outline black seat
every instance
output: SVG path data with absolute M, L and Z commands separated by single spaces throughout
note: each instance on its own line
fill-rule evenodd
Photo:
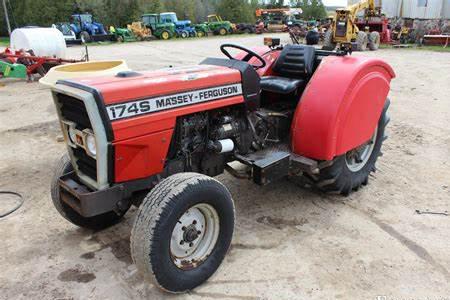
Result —
M 315 48 L 311 46 L 301 45 L 286 45 L 274 65 L 273 70 L 278 76 L 266 76 L 261 78 L 260 86 L 262 90 L 281 94 L 289 94 L 305 86 L 312 74 L 315 60 Z

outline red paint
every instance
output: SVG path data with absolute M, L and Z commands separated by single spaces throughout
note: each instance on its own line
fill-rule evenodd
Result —
M 376 126 L 389 91 L 390 82 L 395 75 L 391 67 L 382 60 L 373 58 L 348 56 L 344 57 L 329 56 L 323 60 L 305 89 L 295 112 L 291 128 L 291 143 L 293 152 L 317 160 L 330 160 L 366 142 L 372 135 Z
M 165 161 L 173 132 L 173 129 L 153 133 L 119 142 L 114 144 L 115 152 L 115 182 L 123 182 L 147 177 L 162 172 L 164 167 Z

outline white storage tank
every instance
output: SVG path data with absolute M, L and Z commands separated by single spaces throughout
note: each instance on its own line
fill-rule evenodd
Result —
M 62 33 L 57 28 L 51 28 L 32 27 L 28 28 L 20 28 L 16 29 L 11 33 L 10 42 L 10 47 L 14 50 L 32 50 L 36 56 L 41 56 L 61 58 L 66 58 L 66 44 Z

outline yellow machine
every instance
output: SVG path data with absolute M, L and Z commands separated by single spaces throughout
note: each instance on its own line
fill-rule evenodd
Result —
M 151 38 L 152 34 L 150 29 L 146 27 L 145 26 L 142 22 L 133 22 L 132 24 L 128 24 L 127 26 L 128 30 L 130 30 L 135 35 L 137 40 L 141 41 L 142 40 L 147 40 Z
M 370 50 L 377 50 L 380 42 L 380 36 L 379 32 L 375 31 L 369 33 L 367 28 L 364 30 L 360 30 L 356 24 L 357 14 L 361 11 L 365 10 L 364 18 L 366 18 L 381 16 L 381 7 L 375 7 L 375 0 L 363 0 L 359 2 L 342 9 L 337 9 L 336 14 L 330 28 L 325 35 L 324 42 L 324 48 L 335 48 L 337 44 L 343 49 L 357 51 L 365 51 L 368 45 Z

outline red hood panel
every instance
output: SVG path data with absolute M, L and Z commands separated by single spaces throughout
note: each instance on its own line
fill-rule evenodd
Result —
M 241 82 L 241 75 L 239 71 L 225 67 L 208 65 L 200 65 L 195 66 L 171 68 L 139 73 L 141 75 L 130 77 L 107 76 L 72 80 L 75 82 L 97 89 L 102 95 L 106 106 L 107 105 L 124 102 L 135 99 L 163 95 L 215 86 L 219 86 L 228 84 Z

